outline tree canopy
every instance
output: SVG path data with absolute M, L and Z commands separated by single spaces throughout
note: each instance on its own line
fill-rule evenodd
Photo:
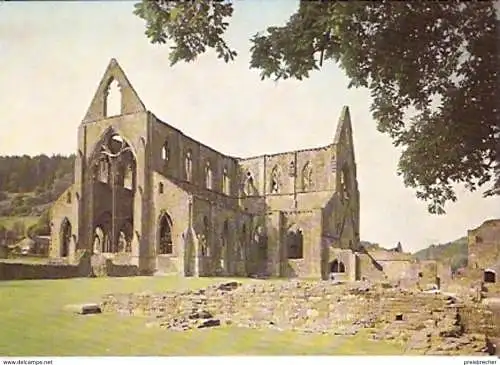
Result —
M 456 200 L 455 185 L 462 184 L 471 192 L 484 185 L 487 189 L 485 196 L 500 194 L 499 138 L 500 134 L 498 103 L 500 99 L 498 83 L 499 57 L 498 21 L 493 1 L 471 2 L 452 1 L 440 2 L 402 2 L 388 1 L 368 2 L 300 1 L 297 10 L 283 26 L 273 25 L 252 37 L 250 68 L 258 69 L 262 79 L 273 78 L 277 80 L 291 78 L 302 80 L 328 62 L 333 62 L 343 69 L 350 80 L 349 87 L 367 87 L 372 95 L 371 110 L 379 131 L 390 135 L 394 145 L 402 148 L 398 169 L 406 186 L 416 189 L 417 197 L 428 202 L 430 213 L 443 214 L 446 202 Z M 170 45 L 169 59 L 171 66 L 181 61 L 190 62 L 210 49 L 226 62 L 232 62 L 238 54 L 224 39 L 233 11 L 233 3 L 204 0 L 192 1 L 156 1 L 144 0 L 135 5 L 134 13 L 146 22 L 146 35 L 151 42 Z

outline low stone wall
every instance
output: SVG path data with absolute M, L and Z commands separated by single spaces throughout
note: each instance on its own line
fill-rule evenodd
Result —
M 308 272 L 307 264 L 306 260 L 302 259 L 288 259 L 286 263 L 284 275 L 287 277 L 293 278 L 300 277 L 306 277 Z
M 158 256 L 156 259 L 156 267 L 158 271 L 165 274 L 178 273 L 180 272 L 179 263 L 179 259 L 178 257 L 166 256 Z
M 62 264 L 58 265 L 30 263 L 12 263 L 0 262 L 0 280 L 14 280 L 37 279 L 57 279 L 72 278 L 81 276 L 81 271 L 79 266 Z
M 99 276 L 122 277 L 135 276 L 139 274 L 137 265 L 115 264 L 112 260 L 101 255 L 91 255 L 83 251 L 78 251 L 74 260 L 79 264 L 72 264 L 61 258 L 53 259 L 46 263 L 28 262 L 8 262 L 9 260 L 0 261 L 0 280 L 46 279 L 59 279 L 80 277 Z
M 111 294 L 103 298 L 102 309 L 128 315 L 146 316 L 151 320 L 150 324 L 174 330 L 183 330 L 220 325 L 225 325 L 254 328 L 261 327 L 336 335 L 353 335 L 363 328 L 372 331 L 374 339 L 399 340 L 408 344 L 408 349 L 427 353 L 444 354 L 464 353 L 469 354 L 479 354 L 485 345 L 485 336 L 463 334 L 455 299 L 442 295 L 411 292 L 395 288 L 385 289 L 381 286 L 374 286 L 364 283 L 335 285 L 330 282 L 291 281 L 282 283 L 270 282 L 242 286 L 235 281 L 197 291 L 132 294 Z
M 133 265 L 119 265 L 115 264 L 111 258 L 108 258 L 102 255 L 92 255 L 90 258 L 90 263 L 91 269 L 90 276 L 101 277 L 120 277 L 135 276 L 139 275 L 139 271 L 137 266 Z

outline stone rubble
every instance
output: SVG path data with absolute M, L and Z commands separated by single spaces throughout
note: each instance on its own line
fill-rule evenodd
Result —
M 245 285 L 232 281 L 198 290 L 179 292 L 127 294 L 111 294 L 104 297 L 101 305 L 102 311 L 113 311 L 124 315 L 145 316 L 151 320 L 146 324 L 176 331 L 181 331 L 218 326 L 234 326 L 252 328 L 272 328 L 278 330 L 292 330 L 307 333 L 319 333 L 333 335 L 354 335 L 363 330 L 370 331 L 374 340 L 398 341 L 406 345 L 407 352 L 414 353 L 452 355 L 459 354 L 478 355 L 485 354 L 486 340 L 484 335 L 465 333 L 461 323 L 456 298 L 436 293 L 412 292 L 396 288 L 354 283 L 333 286 L 331 282 L 296 281 L 282 282 L 269 282 Z

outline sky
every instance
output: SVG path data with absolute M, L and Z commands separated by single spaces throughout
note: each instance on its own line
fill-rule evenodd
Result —
M 446 216 L 435 216 L 428 213 L 426 203 L 417 199 L 413 190 L 404 186 L 402 178 L 397 175 L 397 165 L 400 152 L 392 145 L 389 137 L 378 132 L 369 110 L 371 99 L 367 89 L 347 89 L 348 79 L 335 64 L 330 64 L 304 81 L 261 81 L 257 71 L 249 69 L 250 37 L 270 25 L 283 25 L 297 7 L 298 2 L 287 0 L 237 2 L 226 39 L 239 54 L 235 62 L 227 65 L 212 54 L 205 54 L 193 63 L 169 66 L 167 46 L 151 45 L 144 34 L 144 22 L 133 14 L 133 2 L 0 2 L 0 155 L 70 154 L 76 152 L 77 128 L 84 116 L 110 58 L 116 58 L 146 107 L 162 120 L 198 140 L 223 153 L 238 157 L 245 157 L 327 145 L 332 143 L 342 106 L 350 106 L 361 206 L 361 239 L 376 242 L 389 249 L 401 241 L 404 250 L 413 252 L 433 244 L 445 243 L 461 237 L 487 219 L 500 218 L 500 198 L 483 199 L 480 192 L 470 193 L 458 188 L 458 202 L 448 205 Z

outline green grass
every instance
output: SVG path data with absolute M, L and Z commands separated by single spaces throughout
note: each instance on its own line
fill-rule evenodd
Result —
M 215 328 L 182 332 L 173 332 L 158 328 L 146 328 L 144 318 L 120 316 L 112 313 L 82 316 L 74 314 L 64 310 L 64 305 L 98 301 L 106 293 L 178 290 L 185 288 L 200 288 L 221 280 L 204 278 L 192 279 L 173 277 L 137 277 L 133 278 L 113 278 L 13 281 L 0 282 L 0 356 L 76 356 L 203 355 L 339 355 L 358 354 L 377 355 L 402 354 L 403 350 L 396 344 L 371 341 L 364 335 L 346 337 L 237 328 Z

